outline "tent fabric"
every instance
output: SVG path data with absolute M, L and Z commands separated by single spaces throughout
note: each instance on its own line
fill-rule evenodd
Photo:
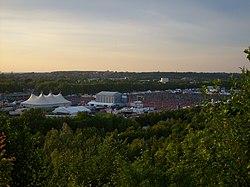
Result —
M 53 111 L 51 111 L 55 114 L 64 114 L 71 115 L 75 115 L 79 112 L 91 112 L 91 110 L 83 106 L 70 106 L 68 107 L 59 107 L 57 108 Z
M 107 103 L 92 101 L 91 101 L 86 104 L 89 106 L 93 106 L 91 105 L 96 106 L 109 106 L 110 107 L 116 105 L 113 103 Z
M 29 99 L 21 103 L 22 106 L 30 108 L 51 108 L 63 106 L 68 106 L 72 104 L 72 103 L 64 98 L 60 92 L 58 95 L 53 95 L 55 94 L 49 93 L 48 95 L 44 95 L 42 92 L 39 96 L 37 96 L 32 93 L 29 98 Z

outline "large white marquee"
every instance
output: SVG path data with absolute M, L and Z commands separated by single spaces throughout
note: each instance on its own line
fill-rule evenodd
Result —
M 49 95 L 45 95 L 42 93 L 38 96 L 37 96 L 32 93 L 31 94 L 29 98 L 29 99 L 21 103 L 22 106 L 29 108 L 52 108 L 66 106 L 70 106 L 72 103 L 64 98 L 61 93 L 55 95 L 51 93 L 47 94 Z
M 63 114 L 67 115 L 76 116 L 78 112 L 86 112 L 90 113 L 91 111 L 91 110 L 83 106 L 71 106 L 69 107 L 59 107 L 57 108 L 53 111 L 51 111 L 55 114 Z

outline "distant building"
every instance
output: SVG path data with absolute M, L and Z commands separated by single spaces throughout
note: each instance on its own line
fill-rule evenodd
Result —
M 143 104 L 142 101 L 134 101 L 136 102 L 131 102 L 130 105 L 130 107 L 141 108 L 143 108 Z
M 96 102 L 111 103 L 121 103 L 122 97 L 122 93 L 117 92 L 101 91 L 103 92 L 98 92 L 100 93 L 96 94 Z
M 51 112 L 58 115 L 67 115 L 76 116 L 78 112 L 86 112 L 90 113 L 91 111 L 91 110 L 83 106 L 70 106 L 66 107 L 60 107 L 56 108 Z
M 218 93 L 220 88 L 218 86 L 217 88 L 214 86 L 207 86 L 207 94 L 214 94 Z
M 102 106 L 106 107 L 117 106 L 123 106 L 127 104 L 127 97 L 121 93 L 119 92 L 118 92 L 103 91 L 96 94 L 96 100 L 94 101 L 89 102 L 88 105 L 95 106 Z
M 22 92 L 13 92 L 15 93 L 1 94 L 0 97 L 2 99 L 7 100 L 12 102 L 13 101 L 26 100 L 28 97 L 29 99 L 30 93 Z
M 159 82 L 161 83 L 165 83 L 169 82 L 169 78 L 161 78 Z

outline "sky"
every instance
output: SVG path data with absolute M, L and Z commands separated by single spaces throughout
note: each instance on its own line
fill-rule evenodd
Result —
M 250 63 L 246 60 L 243 50 L 250 45 L 250 0 L 244 0 L 137 0 L 10 0 L 0 0 L 0 72 L 36 72 L 69 71 L 79 70 L 84 71 L 119 71 L 142 72 L 150 71 L 173 72 L 240 72 L 240 67 L 249 67 Z

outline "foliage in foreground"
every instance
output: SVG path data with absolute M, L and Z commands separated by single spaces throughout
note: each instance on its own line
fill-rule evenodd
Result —
M 6 150 L 4 149 L 5 145 L 4 142 L 6 138 L 6 137 L 3 132 L 0 135 L 0 185 L 3 186 L 8 186 L 11 180 L 11 171 L 13 168 L 13 161 L 16 159 L 14 158 L 6 158 L 5 155 Z

